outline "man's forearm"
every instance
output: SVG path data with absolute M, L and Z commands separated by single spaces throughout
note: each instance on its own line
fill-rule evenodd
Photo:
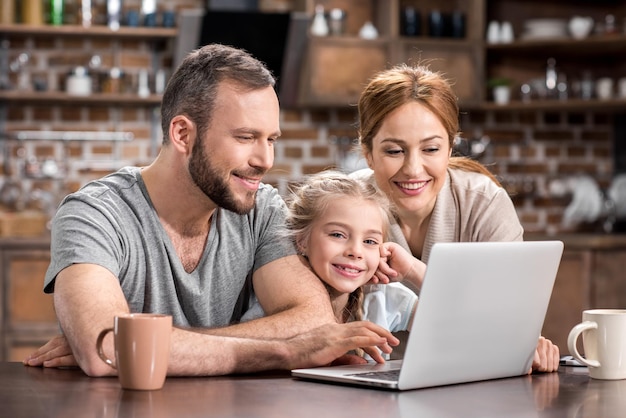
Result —
M 309 332 L 323 325 L 336 322 L 331 309 L 320 308 L 315 302 L 289 309 L 251 321 L 222 328 L 209 328 L 175 329 L 173 334 L 169 373 L 173 375 L 219 375 L 252 372 L 275 369 L 288 369 L 291 365 L 300 364 L 300 358 L 294 358 L 294 351 L 289 348 L 299 347 L 298 336 Z M 309 348 L 300 346 L 299 356 L 307 355 Z
M 330 311 L 323 310 L 318 307 L 297 307 L 260 318 L 255 320 L 220 328 L 192 328 L 193 331 L 205 334 L 246 338 L 261 339 L 289 338 L 331 322 L 336 322 Z
M 397 345 L 398 341 L 390 332 L 368 321 L 360 321 L 344 324 L 331 323 L 323 325 L 294 337 L 285 339 L 250 339 L 201 334 L 185 330 L 175 329 L 172 340 L 172 347 L 168 375 L 194 376 L 205 375 L 207 376 L 257 372 L 267 370 L 287 370 L 295 368 L 321 366 L 329 363 L 351 350 L 360 347 L 378 347 L 386 353 L 391 353 L 390 345 Z
M 283 368 L 287 363 L 288 354 L 285 348 L 284 342 L 271 340 L 260 340 L 226 337 L 195 332 L 188 330 L 175 329 L 172 335 L 170 358 L 168 370 L 168 375 L 175 376 L 214 376 Z

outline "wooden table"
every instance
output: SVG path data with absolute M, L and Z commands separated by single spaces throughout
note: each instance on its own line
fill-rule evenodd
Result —
M 401 392 L 378 390 L 312 382 L 294 379 L 286 372 L 240 376 L 205 378 L 168 378 L 163 389 L 158 391 L 130 391 L 121 389 L 116 378 L 89 378 L 77 369 L 56 370 L 26 367 L 19 363 L 0 362 L 0 416 L 13 418 L 32 417 L 103 417 L 296 417 L 300 418 L 367 417 L 385 418 L 398 417 L 560 417 L 593 418 L 626 416 L 626 381 L 602 381 L 590 379 L 585 368 L 564 367 L 557 373 L 535 375 Z

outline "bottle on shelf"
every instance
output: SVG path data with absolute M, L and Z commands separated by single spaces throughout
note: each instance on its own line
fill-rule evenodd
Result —
M 5 0 L 1 2 L 0 9 L 0 23 L 5 24 L 9 24 L 14 23 L 15 17 L 15 2 L 12 0 Z
M 558 99 L 564 101 L 562 100 L 566 100 L 569 98 L 568 85 L 567 77 L 565 73 L 559 73 L 557 77 L 557 84 L 556 88 L 558 93 Z
M 147 27 L 155 27 L 157 23 L 156 21 L 157 11 L 157 4 L 156 0 L 142 0 L 141 7 L 141 14 L 143 17 L 143 25 Z
M 22 23 L 32 25 L 43 25 L 44 22 L 43 17 L 43 4 L 42 0 L 24 0 L 21 5 L 22 9 Z
M 322 5 L 317 5 L 315 8 L 315 12 L 312 24 L 310 30 L 311 34 L 315 36 L 327 36 L 329 33 L 329 27 L 324 14 L 324 9 Z
M 334 36 L 339 36 L 344 35 L 345 31 L 346 15 L 346 11 L 342 9 L 338 8 L 332 8 L 329 13 L 329 25 L 330 33 Z
M 406 6 L 401 12 L 401 17 L 400 24 L 401 22 L 400 33 L 403 36 L 417 36 L 421 34 L 421 16 L 420 12 L 411 6 Z
M 102 88 L 102 92 L 112 94 L 118 94 L 123 92 L 123 86 L 122 86 L 125 75 L 122 70 L 118 67 L 111 67 L 105 76 Z
M 92 24 L 92 4 L 91 0 L 80 0 L 80 20 L 83 27 L 90 27 Z
M 592 74 L 589 70 L 584 70 L 582 76 L 580 83 L 580 95 L 581 99 L 585 100 L 589 100 L 593 98 L 595 88 L 593 79 Z
M 107 23 L 110 29 L 114 31 L 119 30 L 121 22 L 122 0 L 107 0 Z
M 57 26 L 64 24 L 64 0 L 50 0 L 49 4 L 50 6 L 50 24 Z
M 149 86 L 149 75 L 147 70 L 141 69 L 138 75 L 138 89 L 137 93 L 139 97 L 145 98 L 149 96 L 151 92 Z
M 556 60 L 552 57 L 547 60 L 546 73 L 545 86 L 546 84 L 546 94 L 547 98 L 555 98 L 558 96 L 557 87 L 557 79 L 558 77 L 556 69 Z

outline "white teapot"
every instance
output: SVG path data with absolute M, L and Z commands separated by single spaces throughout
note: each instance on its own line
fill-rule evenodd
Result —
M 588 16 L 574 16 L 569 20 L 568 27 L 569 31 L 571 35 L 574 39 L 584 39 L 590 34 L 594 24 L 594 22 L 592 18 Z

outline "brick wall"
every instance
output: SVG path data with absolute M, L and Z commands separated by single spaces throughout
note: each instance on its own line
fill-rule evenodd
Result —
M 491 140 L 492 149 L 483 160 L 502 181 L 512 197 L 526 231 L 544 233 L 572 232 L 578 230 L 594 230 L 598 225 L 563 225 L 563 211 L 571 201 L 573 191 L 571 187 L 559 187 L 558 192 L 556 185 L 567 185 L 568 181 L 580 175 L 588 175 L 594 178 L 602 189 L 608 187 L 613 175 L 612 140 L 612 115 L 591 112 L 511 111 L 468 111 L 461 119 L 462 130 L 469 136 L 487 135 Z
M 567 186 L 571 178 L 580 175 L 588 175 L 594 178 L 602 189 L 608 187 L 613 176 L 612 139 L 612 117 L 608 114 L 587 112 L 502 111 L 488 111 L 468 110 L 463 112 L 461 119 L 462 137 L 475 141 L 485 135 L 490 141 L 486 151 L 479 160 L 488 166 L 500 179 L 512 198 L 526 232 L 554 234 L 561 232 L 592 231 L 599 230 L 599 225 L 563 225 L 563 212 L 572 200 L 572 189 L 567 187 L 557 189 L 556 184 Z M 277 143 L 275 167 L 266 179 L 280 188 L 281 192 L 286 192 L 289 181 L 297 181 L 301 175 L 310 173 L 326 168 L 343 168 L 346 155 L 358 157 L 358 151 L 353 151 L 353 142 L 356 137 L 356 112 L 352 110 L 304 111 L 282 111 L 283 138 Z
M 563 211 L 571 199 L 571 190 L 555 194 L 554 182 L 579 174 L 589 174 L 599 181 L 602 188 L 607 186 L 613 174 L 611 115 L 589 111 L 563 112 L 531 111 L 483 111 L 469 110 L 462 115 L 461 125 L 465 138 L 474 139 L 486 136 L 492 141 L 481 159 L 499 176 L 511 194 L 525 229 L 530 232 L 554 233 L 574 230 L 562 224 Z M 63 196 L 88 181 L 128 164 L 145 166 L 154 157 L 161 134 L 151 106 L 126 106 L 104 105 L 72 106 L 50 103 L 23 103 L 7 105 L 5 127 L 8 131 L 31 130 L 83 130 L 130 131 L 136 138 L 129 142 L 60 142 L 40 141 L 4 142 L 4 151 L 2 183 L 18 182 L 23 190 L 22 207 L 49 208 Z M 275 164 L 265 180 L 277 186 L 282 193 L 287 193 L 289 183 L 299 181 L 303 175 L 334 167 L 344 167 L 348 157 L 358 157 L 351 150 L 356 133 L 355 127 L 356 115 L 354 109 L 305 110 L 284 110 L 281 114 L 282 138 L 277 142 Z M 29 52 L 34 76 L 57 81 L 61 89 L 64 75 L 70 67 L 85 63 L 95 53 L 102 55 L 104 65 L 122 65 L 131 75 L 151 65 L 152 53 L 151 44 L 141 40 L 121 41 L 75 38 L 38 39 L 26 37 L 12 42 L 9 48 L 10 59 L 14 59 L 20 52 Z M 32 178 L 25 175 L 30 162 L 56 161 L 64 170 L 58 178 Z M 288 10 L 292 1 L 260 1 L 265 10 Z M 166 67 L 172 53 L 170 42 L 159 53 L 160 64 Z M 199 0 L 176 1 L 177 7 L 191 7 L 204 4 Z M 129 0 L 124 5 L 130 6 L 134 3 Z

